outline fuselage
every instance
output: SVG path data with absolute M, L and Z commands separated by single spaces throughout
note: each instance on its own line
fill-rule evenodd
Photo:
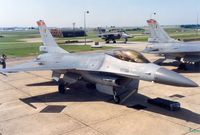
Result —
M 114 53 L 100 53 L 82 54 L 76 53 L 72 54 L 68 53 L 61 54 L 53 53 L 54 54 L 49 53 L 40 55 L 37 59 L 38 63 L 46 65 L 50 67 L 55 67 L 66 72 L 69 70 L 75 72 L 83 77 L 85 77 L 84 79 L 91 81 L 95 80 L 96 79 L 91 80 L 87 74 L 87 72 L 91 73 L 91 71 L 94 73 L 104 73 L 104 76 L 107 72 L 109 77 L 111 74 L 122 77 L 133 79 L 149 81 L 178 86 L 197 86 L 194 83 L 182 76 L 172 71 L 167 70 L 150 62 L 141 55 L 140 53 L 132 52 L 126 51 L 128 52 L 123 52 L 123 54 L 128 54 L 128 56 L 123 56 L 117 52 L 116 54 Z
M 198 42 L 178 42 L 176 43 L 161 43 L 151 44 L 147 46 L 143 52 L 147 53 L 156 54 L 164 55 L 167 58 L 172 59 L 181 60 L 181 58 L 185 59 L 187 61 L 195 62 L 199 62 L 200 60 L 200 43 Z
M 39 56 L 38 55 L 37 61 L 43 64 L 51 65 L 56 63 L 56 66 L 63 66 L 64 64 L 65 69 L 73 69 L 80 70 L 101 72 L 116 73 L 133 76 L 135 76 L 135 79 L 142 79 L 146 80 L 153 81 L 154 75 L 153 77 L 153 72 L 157 72 L 155 71 L 160 67 L 156 65 L 151 63 L 139 63 L 124 61 L 116 58 L 108 54 L 104 53 L 100 53 L 82 54 L 81 55 L 77 53 L 71 54 L 72 53 L 60 54 L 55 54 L 57 53 L 52 54 L 46 53 L 48 54 L 43 54 Z

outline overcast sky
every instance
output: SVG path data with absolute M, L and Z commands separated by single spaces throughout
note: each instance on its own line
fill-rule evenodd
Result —
M 155 18 L 161 23 L 159 24 L 167 25 L 195 23 L 197 22 L 197 13 L 200 17 L 200 0 L 0 0 L 0 27 L 10 26 L 36 26 L 36 21 L 40 19 L 45 20 L 48 26 L 65 27 L 71 27 L 74 21 L 78 27 L 83 26 L 83 17 L 84 11 L 89 10 L 90 12 L 87 16 L 87 26 L 91 27 L 104 26 L 141 26 L 146 25 L 146 20 L 149 19 L 152 13 L 156 11 L 157 15 L 153 17 Z

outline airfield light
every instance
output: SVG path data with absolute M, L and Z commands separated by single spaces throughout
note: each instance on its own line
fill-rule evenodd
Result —
M 89 14 L 89 11 L 84 11 L 84 25 L 85 37 L 85 46 L 86 44 L 86 14 Z

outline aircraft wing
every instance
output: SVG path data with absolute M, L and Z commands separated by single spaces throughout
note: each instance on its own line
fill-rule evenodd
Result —
M 89 69 L 82 67 L 66 67 L 61 64 L 61 65 L 53 63 L 51 64 L 44 64 L 40 63 L 37 61 L 29 61 L 29 62 L 15 66 L 10 68 L 4 69 L 0 69 L 0 73 L 4 75 L 6 75 L 6 73 L 14 73 L 18 72 L 35 71 L 52 70 L 71 70 L 75 71 L 74 70 L 82 72 L 97 72 L 113 74 L 118 75 L 124 77 L 136 79 L 138 79 L 140 78 L 136 75 L 131 74 L 118 71 L 109 71 L 94 69 Z

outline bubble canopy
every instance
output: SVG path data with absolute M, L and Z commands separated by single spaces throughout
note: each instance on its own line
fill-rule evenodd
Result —
M 140 53 L 134 50 L 113 50 L 112 52 L 108 52 L 107 54 L 112 56 L 118 59 L 125 61 L 137 63 L 149 63 L 151 62 L 147 59 Z

